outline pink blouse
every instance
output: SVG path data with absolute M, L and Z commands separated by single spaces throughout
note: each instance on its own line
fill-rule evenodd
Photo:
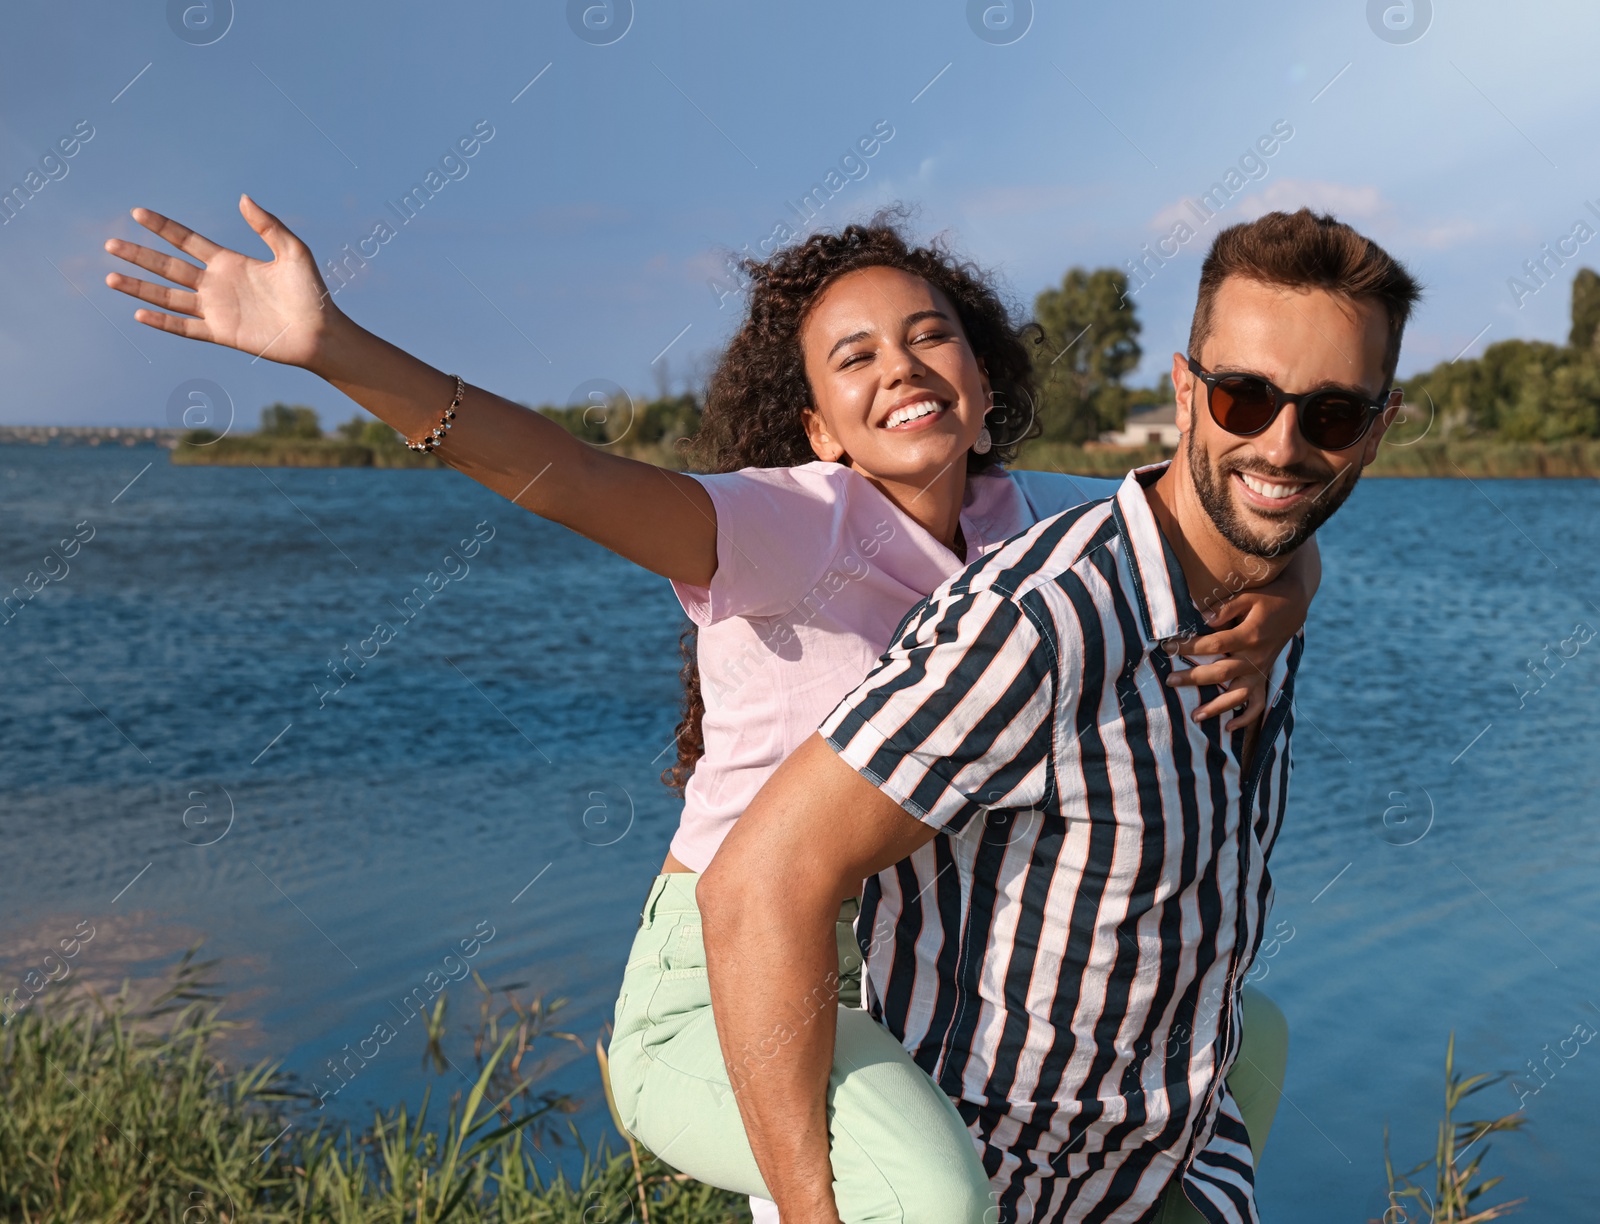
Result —
M 729 829 L 779 763 L 866 677 L 909 609 L 966 565 L 857 472 L 836 463 L 817 461 L 800 466 L 699 476 L 716 509 L 718 565 L 708 588 L 673 582 L 674 590 L 698 631 L 698 657 L 704 701 L 704 754 L 688 782 L 680 825 L 671 843 L 671 854 L 694 871 L 704 871 Z M 1121 481 L 993 468 L 968 480 L 960 521 L 971 562 L 1033 524 L 1073 506 L 1114 495 Z

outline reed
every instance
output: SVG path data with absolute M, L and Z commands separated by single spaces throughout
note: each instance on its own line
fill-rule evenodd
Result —
M 1490 1146 L 1485 1140 L 1491 1135 L 1521 1130 L 1528 1119 L 1519 1111 L 1491 1119 L 1457 1121 L 1456 1114 L 1467 1098 L 1508 1078 L 1506 1073 L 1480 1074 L 1464 1078 L 1454 1068 L 1454 1031 L 1447 1043 L 1443 1118 L 1439 1124 L 1434 1155 L 1402 1174 L 1396 1174 L 1390 1154 L 1388 1126 L 1384 1130 L 1384 1158 L 1388 1189 L 1387 1208 L 1378 1224 L 1408 1224 L 1407 1201 L 1424 1224 L 1486 1224 L 1516 1210 L 1526 1198 L 1495 1204 L 1480 1204 L 1480 1198 L 1504 1181 L 1503 1176 L 1481 1178 L 1481 1166 Z M 1475 1148 L 1477 1154 L 1463 1164 L 1463 1158 Z
M 117 995 L 43 1005 L 15 1015 L 0 1039 L 0 1218 L 42 1224 L 82 1221 L 301 1224 L 721 1224 L 750 1219 L 745 1198 L 690 1180 L 639 1149 L 584 1151 L 580 1169 L 569 1177 L 534 1142 L 531 1133 L 569 1109 L 565 1097 L 536 1089 L 547 1063 L 533 1054 L 538 1040 L 584 1041 L 549 1024 L 561 1001 L 523 1003 L 512 986 L 492 990 L 479 978 L 478 1073 L 468 1092 L 453 1094 L 441 1120 L 432 1123 L 431 1088 L 414 1114 L 404 1103 L 374 1117 L 366 1128 L 328 1126 L 310 1107 L 311 1097 L 269 1061 L 231 1070 L 212 1053 L 212 1043 L 235 1024 L 219 1017 L 221 1001 L 191 947 L 175 969 L 167 989 L 146 1006 L 133 1006 L 126 981 Z M 1487 1205 L 1482 1200 L 1503 1178 L 1481 1176 L 1490 1136 L 1522 1128 L 1521 1113 L 1486 1120 L 1457 1120 L 1464 1101 L 1504 1077 L 1456 1072 L 1453 1033 L 1446 1053 L 1444 1109 L 1433 1157 L 1397 1174 L 1383 1139 L 1389 1195 L 1382 1223 L 1483 1224 L 1510 1212 L 1524 1200 Z M 430 1016 L 428 1046 L 437 1047 L 446 1011 Z M 604 1071 L 604 1049 L 592 1050 Z
M 366 1129 L 330 1127 L 309 1109 L 309 1097 L 271 1062 L 230 1071 L 210 1048 L 233 1023 L 219 1018 L 221 1001 L 204 976 L 214 962 L 196 962 L 191 947 L 164 993 L 142 1009 L 129 1003 L 127 982 L 116 996 L 27 1010 L 7 1024 L 0 1047 L 0 1218 L 48 1224 L 82 1221 L 305 1224 L 508 1224 L 651 1220 L 658 1224 L 705 1224 L 749 1219 L 744 1198 L 684 1179 L 655 1159 L 600 1147 L 584 1154 L 581 1171 L 569 1178 L 529 1139 L 529 1127 L 551 1117 L 552 1097 L 532 1093 L 534 1078 L 510 1072 L 553 1009 L 511 1001 L 504 1028 L 488 1046 L 471 1090 L 454 1094 L 440 1123 L 429 1123 L 431 1089 L 414 1115 L 403 1104 L 376 1116 Z

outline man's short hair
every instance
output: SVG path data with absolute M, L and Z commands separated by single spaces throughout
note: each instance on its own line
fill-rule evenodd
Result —
M 1204 261 L 1187 352 L 1196 358 L 1211 329 L 1214 298 L 1223 280 L 1234 275 L 1269 285 L 1295 289 L 1323 289 L 1353 300 L 1377 301 L 1385 310 L 1388 321 L 1388 341 L 1384 361 L 1385 382 L 1392 380 L 1398 360 L 1404 327 L 1421 293 L 1421 287 L 1404 266 L 1373 241 L 1331 216 L 1302 208 L 1294 213 L 1270 212 L 1253 221 L 1233 225 L 1218 233 Z

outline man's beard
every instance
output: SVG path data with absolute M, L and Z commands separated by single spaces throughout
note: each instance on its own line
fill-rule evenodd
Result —
M 1208 452 L 1198 445 L 1194 429 L 1186 437 L 1186 456 L 1199 500 L 1215 527 L 1230 544 L 1248 556 L 1270 558 L 1292 553 L 1335 513 L 1352 491 L 1360 475 L 1360 465 L 1353 458 L 1348 466 L 1356 470 L 1346 479 L 1343 466 L 1327 472 L 1304 464 L 1281 469 L 1257 460 L 1226 458 L 1214 469 Z M 1236 470 L 1270 481 L 1277 480 L 1289 483 L 1309 482 L 1319 490 L 1280 517 L 1265 516 L 1275 525 L 1259 536 L 1241 513 L 1228 487 Z

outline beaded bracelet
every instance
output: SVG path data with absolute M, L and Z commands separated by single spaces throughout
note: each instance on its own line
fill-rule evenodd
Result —
M 454 419 L 464 394 L 464 383 L 460 375 L 452 375 L 457 383 L 454 397 L 438 423 L 421 442 L 406 441 L 407 448 L 419 452 L 431 452 L 439 446 L 443 439 L 445 432 L 451 428 L 450 422 Z

